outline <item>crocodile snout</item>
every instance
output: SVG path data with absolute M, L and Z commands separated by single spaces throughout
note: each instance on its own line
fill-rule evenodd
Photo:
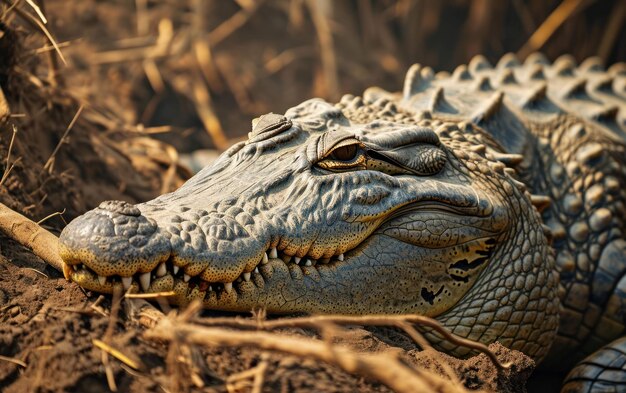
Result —
M 64 261 L 73 270 L 82 264 L 86 264 L 99 278 L 104 283 L 106 277 L 115 274 L 119 275 L 122 280 L 128 280 L 134 275 L 150 272 L 170 257 L 170 242 L 162 233 L 154 220 L 143 215 L 137 207 L 128 203 L 120 201 L 105 201 L 97 208 L 75 219 L 65 228 L 60 237 L 60 254 Z
M 66 276 L 86 288 L 100 292 L 112 292 L 115 285 L 120 285 L 126 290 L 133 286 L 146 292 L 174 291 L 184 299 L 196 286 L 205 289 L 210 285 L 230 291 L 233 281 L 239 278 L 249 279 L 261 261 L 267 261 L 268 231 L 241 208 L 226 205 L 211 211 L 183 207 L 172 210 L 160 205 L 146 204 L 134 205 L 119 201 L 108 201 L 102 203 L 99 207 L 75 219 L 65 228 L 60 237 L 60 255 L 66 264 L 65 271 Z

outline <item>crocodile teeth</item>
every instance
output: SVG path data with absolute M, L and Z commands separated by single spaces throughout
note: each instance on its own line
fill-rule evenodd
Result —
M 307 259 L 305 263 L 304 262 L 304 266 L 312 266 L 312 264 L 311 260 Z
M 264 264 L 268 263 L 269 259 L 268 260 L 268 256 L 266 252 L 263 255 L 263 257 L 261 263 Z
M 224 283 L 224 288 L 227 293 L 230 293 L 231 289 L 232 291 L 233 286 L 232 282 L 228 282 L 230 283 Z
M 251 273 L 249 272 L 245 272 L 244 274 L 243 272 L 243 277 L 245 281 L 250 281 Z
M 148 272 L 141 274 L 139 277 L 140 284 L 143 291 L 147 291 L 150 286 L 151 276 L 150 272 Z
M 178 266 L 174 265 L 173 266 L 173 272 L 175 276 L 179 271 L 180 268 Z
M 343 253 L 341 254 L 336 258 L 340 261 L 344 261 L 344 254 Z
M 99 274 L 98 278 L 98 282 L 99 280 L 100 285 L 105 285 L 106 281 L 106 277 L 104 276 L 100 276 Z
M 270 250 L 270 252 L 269 257 L 272 258 L 278 258 L 278 255 L 276 247 L 275 247 Z
M 165 276 L 167 273 L 167 269 L 165 263 L 161 263 L 158 267 L 156 271 L 156 276 L 159 277 Z
M 254 272 L 258 274 L 260 273 L 258 267 L 255 267 Z
M 63 272 L 65 279 L 69 281 L 71 280 L 71 276 L 74 271 L 74 268 L 70 265 L 64 262 L 63 265 Z
M 213 287 L 210 285 L 209 284 L 208 291 L 213 291 Z
M 294 259 L 294 262 L 297 264 L 299 264 L 301 260 L 301 258 L 296 256 Z
M 185 273 L 183 277 L 184 281 L 184 282 L 188 282 L 190 280 L 191 276 Z
M 128 290 L 130 288 L 132 281 L 132 277 L 121 277 L 121 279 L 123 286 L 124 290 Z

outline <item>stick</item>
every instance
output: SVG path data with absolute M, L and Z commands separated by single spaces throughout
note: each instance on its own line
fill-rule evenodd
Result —
M 211 46 L 215 46 L 240 28 L 252 17 L 265 0 L 258 0 L 260 1 L 253 2 L 249 8 L 245 8 L 239 11 L 223 22 L 208 34 L 208 39 Z
M 518 56 L 521 58 L 525 58 L 526 56 L 534 51 L 539 50 L 550 38 L 554 33 L 572 14 L 578 10 L 580 5 L 583 4 L 583 0 L 564 0 L 546 19 L 536 31 L 532 35 L 524 45 L 518 52 Z
M 59 255 L 58 248 L 58 238 L 53 234 L 26 217 L 12 210 L 0 202 L 0 230 L 8 236 L 24 246 L 32 250 L 34 254 L 59 271 L 63 272 L 64 263 Z
M 3 92 L 1 88 L 0 89 L 0 120 L 6 120 L 4 119 L 11 116 L 11 112 L 10 107 Z
M 339 367 L 350 373 L 358 374 L 364 377 L 375 379 L 397 392 L 401 393 L 418 392 L 458 392 L 460 388 L 442 378 L 434 375 L 427 375 L 423 372 L 410 368 L 397 358 L 389 353 L 358 353 L 340 346 L 333 346 L 331 351 L 326 342 L 256 331 L 236 331 L 219 328 L 210 328 L 174 321 L 165 317 L 156 327 L 147 331 L 144 336 L 149 339 L 172 341 L 179 340 L 208 347 L 218 345 L 236 347 L 251 347 L 288 353 L 306 358 L 314 358 Z
M 0 360 L 1 360 L 13 363 L 22 367 L 25 368 L 27 367 L 27 364 L 24 362 L 18 359 L 4 356 L 0 355 Z
M 10 166 L 10 158 L 15 138 L 17 133 L 17 129 L 15 125 L 12 125 L 13 133 L 10 142 L 7 155 L 6 161 L 5 170 L 0 181 L 0 187 L 5 182 L 8 177 L 14 166 L 18 161 L 19 159 L 14 162 Z M 1 95 L 1 89 L 0 92 L 0 99 L 2 98 Z
M 62 145 L 65 141 L 70 131 L 73 127 L 78 119 L 84 108 L 84 105 L 81 105 L 78 109 L 76 113 L 68 126 L 65 131 L 51 155 L 46 162 L 42 170 L 51 172 L 51 168 L 55 157 Z
M 339 96 L 338 89 L 338 74 L 337 65 L 334 48 L 334 42 L 329 22 L 319 2 L 308 0 L 307 5 L 311 14 L 312 21 L 315 27 L 320 47 L 320 53 L 326 91 L 330 98 L 335 99 Z
M 322 323 L 329 323 L 341 325 L 391 326 L 403 329 L 419 346 L 431 346 L 425 343 L 423 338 L 416 336 L 412 330 L 406 330 L 406 324 L 415 324 L 433 329 L 447 340 L 457 345 L 476 350 L 487 355 L 498 369 L 507 369 L 511 365 L 501 363 L 495 354 L 484 344 L 454 335 L 437 321 L 431 318 L 418 315 L 376 315 L 354 316 L 332 315 L 321 315 L 317 316 L 280 319 L 269 321 L 244 319 L 240 318 L 204 318 L 195 322 L 207 326 L 219 325 L 237 327 L 260 328 L 270 330 L 288 327 L 300 327 L 317 328 Z
M 622 1 L 617 1 L 612 10 L 608 23 L 597 52 L 599 57 L 605 62 L 607 62 L 616 40 L 623 27 L 623 22 L 626 16 L 626 2 Z
M 30 14 L 14 6 L 14 4 L 9 0 L 3 0 L 6 4 L 10 6 L 21 18 L 34 27 L 40 29 L 41 33 L 44 34 L 51 44 L 52 44 L 64 65 L 68 65 L 58 45 L 53 37 L 45 26 L 40 20 L 34 17 Z
M 113 356 L 122 362 L 135 370 L 139 370 L 142 366 L 124 354 L 120 351 L 114 348 L 100 340 L 96 339 L 93 339 L 92 342 L 95 346 Z

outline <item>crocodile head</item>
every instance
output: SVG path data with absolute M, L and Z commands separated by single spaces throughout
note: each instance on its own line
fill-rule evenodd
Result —
M 72 280 L 87 289 L 108 293 L 117 285 L 145 292 L 174 291 L 172 301 L 180 305 L 199 298 L 207 308 L 240 311 L 264 306 L 269 312 L 378 313 L 417 313 L 436 317 L 456 307 L 467 311 L 478 298 L 484 304 L 495 291 L 522 280 L 522 293 L 553 285 L 539 278 L 530 283 L 525 277 L 551 270 L 550 257 L 537 212 L 530 203 L 529 195 L 475 137 L 480 131 L 472 125 L 419 119 L 406 115 L 368 117 L 367 105 L 359 113 L 318 100 L 311 100 L 289 110 L 284 116 L 269 113 L 256 121 L 247 141 L 236 145 L 174 192 L 136 206 L 120 202 L 107 202 L 71 222 L 62 233 L 60 251 Z

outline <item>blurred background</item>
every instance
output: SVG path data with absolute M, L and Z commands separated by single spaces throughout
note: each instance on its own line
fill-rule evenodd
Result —
M 399 90 L 407 67 L 414 63 L 430 66 L 437 71 L 450 71 L 477 54 L 484 54 L 493 64 L 506 52 L 514 52 L 522 59 L 534 51 L 543 51 L 551 61 L 564 54 L 571 54 L 579 62 L 588 56 L 598 56 L 607 64 L 624 60 L 626 56 L 626 0 L 397 0 L 160 0 L 75 1 L 48 0 L 39 3 L 49 20 L 48 28 L 55 37 L 69 65 L 58 68 L 57 79 L 89 102 L 107 106 L 131 124 L 139 123 L 149 128 L 152 135 L 175 146 L 182 154 L 201 149 L 222 150 L 248 133 L 251 118 L 270 111 L 280 112 L 312 96 L 335 100 L 345 93 L 359 94 L 367 87 L 377 85 L 390 90 Z

